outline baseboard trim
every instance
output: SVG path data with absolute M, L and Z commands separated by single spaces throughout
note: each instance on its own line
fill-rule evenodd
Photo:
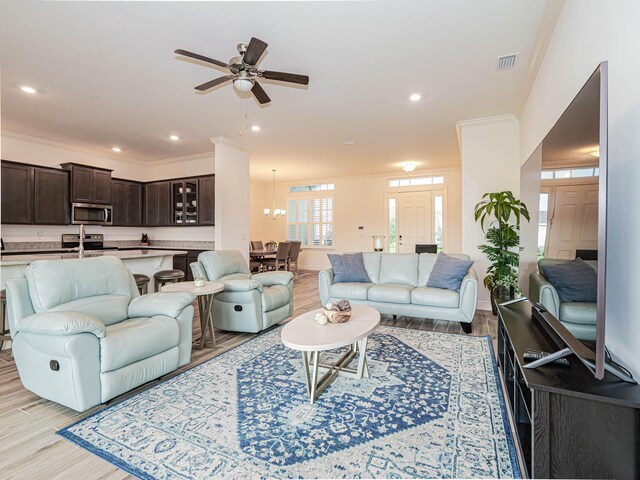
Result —
M 481 300 L 477 302 L 477 310 L 481 310 L 490 311 L 492 310 L 491 305 L 491 301 Z

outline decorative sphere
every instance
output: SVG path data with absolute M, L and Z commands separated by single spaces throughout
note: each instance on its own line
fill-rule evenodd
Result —
M 318 312 L 314 317 L 317 323 L 321 325 L 323 325 L 327 323 L 328 321 L 325 315 L 319 312 Z

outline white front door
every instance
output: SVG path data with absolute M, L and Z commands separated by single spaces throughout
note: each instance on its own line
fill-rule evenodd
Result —
M 587 184 L 589 185 L 559 186 L 554 189 L 554 201 L 553 214 L 549 221 L 545 254 L 545 258 L 552 258 L 571 259 L 575 258 L 576 249 L 598 249 L 598 184 Z
M 423 191 L 421 192 L 402 192 L 397 195 L 398 206 L 397 213 L 397 235 L 398 247 L 397 251 L 400 253 L 415 253 L 415 244 L 430 244 L 434 243 L 434 222 L 432 216 L 432 191 Z

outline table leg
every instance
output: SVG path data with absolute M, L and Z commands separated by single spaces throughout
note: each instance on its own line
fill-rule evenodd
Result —
M 311 395 L 310 373 L 309 359 L 308 352 L 302 351 L 303 364 L 305 375 L 307 390 L 308 395 Z
M 366 358 L 366 350 L 368 337 L 365 338 L 357 342 L 358 344 L 359 358 L 357 374 L 358 378 L 362 378 L 364 373 L 364 376 L 369 377 L 369 372 L 367 363 Z
M 310 390 L 310 402 L 312 405 L 315 401 L 316 392 L 317 384 L 318 371 L 319 357 L 319 351 L 315 351 L 311 353 L 311 360 L 313 364 L 312 369 L 312 376 Z
M 210 347 L 214 349 L 216 348 L 215 334 L 214 331 L 212 315 L 213 295 L 204 295 L 200 297 L 202 302 L 203 307 L 201 311 L 201 315 L 203 315 L 203 319 L 204 327 L 200 341 L 200 349 L 204 348 L 206 339 L 207 329 L 211 335 L 211 343 Z

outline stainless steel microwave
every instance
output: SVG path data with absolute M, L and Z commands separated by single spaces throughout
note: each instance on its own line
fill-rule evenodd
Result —
M 71 223 L 74 224 L 112 225 L 112 205 L 104 205 L 80 203 L 72 203 L 71 216 Z

